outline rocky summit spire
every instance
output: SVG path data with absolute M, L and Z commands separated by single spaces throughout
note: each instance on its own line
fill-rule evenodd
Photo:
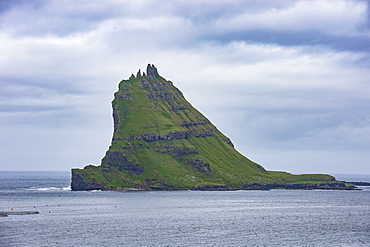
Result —
M 259 165 L 253 162 L 238 152 L 234 147 L 231 141 L 222 133 L 203 115 L 186 100 L 180 90 L 174 86 L 172 82 L 165 79 L 159 75 L 154 65 L 148 64 L 146 75 L 139 70 L 136 77 L 131 75 L 130 79 L 121 81 L 112 101 L 114 128 L 112 142 L 99 166 L 88 165 L 83 169 L 72 169 L 72 190 L 92 190 L 96 189 L 111 190 L 133 189 L 152 190 L 194 189 L 203 190 L 252 189 L 285 188 L 330 188 L 347 188 L 343 183 L 335 182 L 333 177 L 326 175 L 292 175 L 287 173 L 269 172 Z M 312 185 L 310 181 L 319 181 L 322 185 Z
M 147 70 L 147 77 L 152 78 L 159 77 L 159 75 L 156 67 L 152 64 L 153 65 L 149 64 L 148 63 Z
M 142 76 L 141 74 L 141 70 L 139 69 L 137 73 L 137 76 L 136 77 L 138 78 Z

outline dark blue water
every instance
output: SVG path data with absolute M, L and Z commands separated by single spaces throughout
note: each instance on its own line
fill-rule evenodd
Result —
M 41 214 L 33 215 L 13 215 L 6 217 L 0 217 L 0 246 L 370 246 L 370 188 L 359 191 L 303 191 L 295 190 L 207 192 L 195 191 L 149 192 L 111 192 L 107 191 L 77 192 L 69 191 L 70 177 L 69 172 L 0 172 L 0 211 L 13 211 L 37 210 Z

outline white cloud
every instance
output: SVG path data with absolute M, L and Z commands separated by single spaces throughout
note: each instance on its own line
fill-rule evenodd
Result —
M 367 19 L 367 6 L 365 2 L 352 1 L 334 0 L 326 1 L 316 0 L 314 1 L 294 1 L 292 5 L 281 8 L 271 8 L 261 9 L 260 12 L 251 12 L 247 9 L 244 11 L 226 19 L 222 17 L 216 23 L 216 30 L 231 31 L 238 31 L 258 29 L 284 30 L 289 31 L 318 31 L 333 34 L 339 34 L 357 32 L 360 27 L 366 23 Z

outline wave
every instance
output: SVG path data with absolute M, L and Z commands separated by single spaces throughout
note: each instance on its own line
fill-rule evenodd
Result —
M 45 191 L 49 191 L 64 190 L 66 191 L 71 190 L 71 186 L 67 187 L 32 187 L 28 189 L 30 190 Z

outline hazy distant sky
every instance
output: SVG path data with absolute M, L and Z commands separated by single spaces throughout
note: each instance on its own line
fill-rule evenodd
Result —
M 270 170 L 282 170 L 294 173 L 370 173 L 370 1 L 360 0 L 281 0 L 277 1 L 265 0 L 83 0 L 0 0 L 0 170 L 66 170 L 91 164 L 99 164 L 110 144 L 113 128 L 111 102 L 119 81 L 152 63 L 157 67 L 160 75 L 174 82 L 188 100 L 230 138 L 241 153 Z

